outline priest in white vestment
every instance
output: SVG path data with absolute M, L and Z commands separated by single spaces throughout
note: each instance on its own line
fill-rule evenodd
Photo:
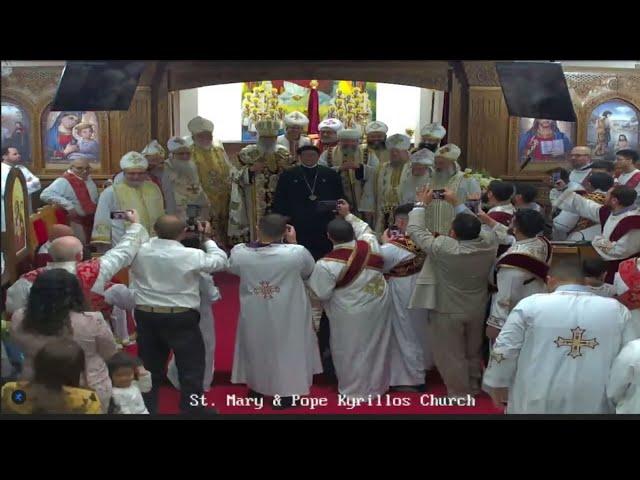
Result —
M 81 240 L 83 244 L 87 244 L 90 238 L 99 195 L 96 184 L 90 176 L 91 168 L 88 158 L 82 157 L 76 157 L 70 164 L 69 169 L 41 192 L 40 199 L 48 204 L 57 205 L 66 210 L 70 224 L 75 236 Z
M 309 123 L 309 119 L 305 115 L 298 111 L 294 111 L 284 116 L 285 130 L 285 134 L 277 136 L 277 144 L 287 148 L 294 163 L 297 164 L 298 160 L 298 156 L 297 151 L 300 147 L 313 144 L 310 139 L 302 133 Z
M 626 343 L 640 336 L 639 326 L 635 324 L 628 309 L 617 300 L 594 295 L 584 286 L 582 270 L 578 259 L 568 258 L 555 263 L 550 272 L 549 287 L 554 293 L 533 295 L 524 299 L 512 310 L 493 347 L 490 362 L 483 379 L 483 389 L 489 393 L 497 404 L 506 404 L 506 414 L 600 414 L 613 413 L 613 408 L 607 397 L 606 387 L 611 365 Z
M 325 150 L 319 158 L 318 164 L 332 168 L 340 173 L 347 202 L 351 205 L 351 209 L 356 213 L 373 215 L 375 208 L 375 184 L 379 164 L 379 160 L 373 153 L 369 153 L 364 157 L 358 146 L 361 135 L 360 129 L 343 129 L 338 132 L 338 145 L 334 148 Z
M 572 169 L 569 175 L 569 185 L 574 187 L 574 188 L 579 186 L 584 187 L 583 183 L 591 173 L 592 158 L 591 157 L 592 152 L 590 148 L 586 146 L 575 146 L 570 153 L 570 162 Z
M 390 224 L 393 212 L 396 207 L 400 205 L 401 187 L 401 181 L 411 169 L 408 151 L 412 142 L 408 136 L 401 134 L 395 134 L 388 137 L 386 142 L 389 153 L 389 161 L 380 165 L 377 175 L 376 196 L 376 214 L 375 229 L 376 233 L 381 234 Z
M 422 126 L 420 132 L 421 139 L 417 147 L 411 152 L 414 153 L 423 149 L 427 149 L 433 153 L 440 147 L 440 144 L 446 135 L 446 129 L 440 124 L 436 122 L 428 123 Z
M 335 118 L 327 118 L 318 124 L 318 129 L 320 138 L 317 146 L 322 154 L 326 150 L 330 149 L 338 145 L 338 132 L 344 127 L 341 121 Z
M 147 179 L 147 173 L 148 163 L 147 159 L 137 152 L 129 152 L 121 158 L 120 166 L 124 172 L 124 182 L 110 186 L 103 191 L 99 198 L 94 221 L 91 243 L 96 245 L 100 250 L 105 250 L 111 246 L 116 245 L 122 237 L 128 224 L 124 219 L 112 218 L 112 212 L 135 209 L 138 213 L 140 222 L 148 232 L 150 236 L 154 236 L 154 225 L 157 219 L 164 214 L 163 198 L 160 188 L 153 182 Z
M 401 204 L 412 203 L 415 201 L 417 191 L 428 185 L 430 181 L 431 175 L 430 167 L 433 167 L 434 159 L 434 154 L 430 149 L 423 148 L 410 155 L 410 168 L 406 169 L 403 173 L 400 185 Z
M 314 374 L 321 373 L 322 369 L 316 336 L 313 329 L 311 303 L 304 284 L 314 270 L 314 260 L 308 250 L 296 243 L 295 230 L 286 223 L 286 218 L 278 214 L 268 214 L 260 218 L 257 241 L 236 245 L 230 253 L 228 270 L 240 277 L 240 316 L 237 330 L 231 382 L 245 384 L 250 388 L 250 396 L 272 396 L 289 397 L 309 394 Z M 283 399 L 282 406 L 291 406 L 291 398 Z
M 618 185 L 609 190 L 603 206 L 574 192 L 566 192 L 558 198 L 557 207 L 580 215 L 602 225 L 602 233 L 593 238 L 592 245 L 596 251 L 609 265 L 606 281 L 612 283 L 620 261 L 640 255 L 640 212 L 635 204 L 637 193 L 629 187 Z
M 147 159 L 148 164 L 147 171 L 149 180 L 156 184 L 161 189 L 164 171 L 164 165 L 166 153 L 164 149 L 157 140 L 153 139 L 140 153 Z M 124 170 L 114 176 L 113 180 L 113 184 L 123 183 L 124 179 Z
M 636 205 L 640 206 L 640 170 L 636 168 L 639 157 L 639 155 L 637 151 L 629 149 L 624 149 L 616 152 L 616 156 L 615 169 L 621 172 L 615 182 L 620 185 L 625 185 L 634 189 L 638 195 L 636 201 Z
M 389 289 L 382 272 L 384 262 L 380 254 L 380 248 L 376 237 L 367 224 L 352 214 L 347 201 L 341 200 L 338 204 L 338 212 L 341 217 L 329 222 L 328 235 L 334 246 L 333 251 L 317 262 L 308 284 L 311 290 L 322 303 L 330 323 L 330 347 L 338 381 L 338 392 L 346 398 L 362 398 L 371 395 L 382 395 L 388 390 L 390 379 L 390 365 L 389 348 L 391 333 L 390 307 L 391 303 Z
M 410 298 L 426 256 L 406 234 L 409 213 L 413 208 L 413 202 L 395 208 L 393 215 L 394 229 L 387 229 L 382 234 L 381 254 L 384 260 L 383 270 L 387 279 L 392 304 L 390 312 L 392 331 L 390 347 L 391 369 L 390 385 L 398 390 L 409 391 L 424 391 L 425 373 L 433 364 L 429 347 L 427 328 L 428 310 L 419 308 L 409 309 Z

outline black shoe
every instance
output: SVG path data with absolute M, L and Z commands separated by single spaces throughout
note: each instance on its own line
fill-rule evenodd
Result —
M 280 397 L 280 400 L 278 404 L 275 403 L 275 399 L 272 403 L 272 408 L 275 410 L 281 410 L 291 408 L 293 408 L 293 399 L 292 395 L 287 397 Z
M 422 393 L 426 391 L 426 384 L 421 384 L 417 385 L 399 386 L 394 386 L 390 388 L 390 392 L 394 392 L 417 393 Z
M 250 388 L 247 394 L 247 398 L 257 399 L 261 399 L 264 398 L 264 395 L 258 392 L 251 389 Z
M 183 415 L 199 417 L 205 417 L 213 415 L 218 415 L 219 411 L 215 408 L 211 407 L 192 407 L 185 410 L 180 411 Z

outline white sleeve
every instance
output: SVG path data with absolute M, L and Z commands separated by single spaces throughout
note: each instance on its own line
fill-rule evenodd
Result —
M 72 202 L 63 196 L 66 189 L 67 180 L 61 177 L 60 177 L 55 180 L 40 193 L 40 199 L 44 202 L 50 204 L 60 204 L 64 209 L 69 210 L 73 209 L 74 207 Z
M 227 271 L 236 275 L 240 276 L 240 267 L 237 261 L 238 254 L 241 244 L 240 244 L 233 247 L 229 255 L 228 262 Z
M 199 286 L 201 299 L 206 301 L 212 303 L 220 299 L 220 294 L 218 288 L 216 287 L 212 277 L 210 274 L 201 272 L 201 274 Z
M 523 282 L 532 276 L 526 272 L 518 269 L 510 268 L 499 268 L 497 275 L 497 285 L 498 291 L 493 297 L 491 307 L 490 315 L 487 321 L 487 324 L 496 328 L 502 329 L 514 305 L 512 298 L 520 298 Z
M 7 313 L 11 315 L 16 311 L 27 306 L 29 294 L 32 283 L 23 278 L 20 278 L 12 285 L 7 289 L 6 305 L 5 305 Z
M 501 388 L 510 387 L 513 383 L 517 367 L 517 362 L 524 340 L 527 327 L 526 316 L 526 299 L 516 306 L 509 315 L 493 347 L 489 364 L 483 378 L 483 384 L 491 388 Z
M 410 254 L 398 248 L 393 245 L 387 243 L 380 246 L 380 254 L 382 255 L 384 262 L 383 269 L 383 273 L 387 273 L 394 267 L 405 259 Z
M 151 391 L 152 387 L 152 382 L 151 373 L 147 371 L 144 375 L 140 375 L 137 381 L 138 381 L 138 386 L 141 392 L 144 393 Z
M 553 240 L 566 240 L 569 232 L 574 229 L 580 219 L 580 215 L 563 210 L 553 219 Z
M 215 241 L 211 240 L 207 240 L 204 245 L 206 252 L 198 251 L 199 256 L 196 269 L 202 272 L 209 273 L 225 270 L 228 265 L 228 258 L 226 252 L 218 247 Z
M 337 277 L 322 260 L 316 263 L 316 264 L 307 284 L 311 290 L 319 300 L 324 301 L 328 300 L 332 295 L 337 281 Z
M 139 224 L 131 224 L 118 244 L 99 258 L 100 266 L 100 271 L 92 290 L 95 293 L 101 294 L 104 290 L 104 284 L 108 281 L 121 270 L 131 265 L 142 243 L 149 239 L 148 234 L 143 225 Z
M 350 213 L 345 218 L 346 221 L 351 224 L 353 228 L 355 237 L 359 240 L 363 240 L 368 242 L 371 240 L 371 236 L 375 239 L 375 235 L 367 223 L 356 216 Z M 376 241 L 377 244 L 377 238 Z
M 624 259 L 636 254 L 640 251 L 640 230 L 632 230 L 616 241 L 610 241 L 602 235 L 595 236 L 592 242 L 592 246 L 604 260 L 613 260 Z
M 25 177 L 28 193 L 31 194 L 38 191 L 41 187 L 41 183 L 39 178 L 32 173 L 27 167 L 23 167 L 21 170 Z
M 602 205 L 581 196 L 572 191 L 567 190 L 561 195 L 553 206 L 562 210 L 565 210 L 578 215 L 589 219 L 595 222 L 600 223 L 599 211 L 602 207 Z
M 114 201 L 114 195 L 112 187 L 109 187 L 102 192 L 99 197 L 94 218 L 94 223 L 92 232 L 91 243 L 97 243 L 111 245 L 112 223 L 110 216 Z
M 115 284 L 104 292 L 104 297 L 107 304 L 115 306 L 123 310 L 132 310 L 136 307 L 134 291 L 122 284 Z
M 634 378 L 639 373 L 634 370 L 634 364 L 639 364 L 637 359 L 640 355 L 640 342 L 629 342 L 620 352 L 614 361 L 611 369 L 608 382 L 606 388 L 607 395 L 613 404 L 617 405 L 625 399 L 626 393 L 631 385 Z
M 312 255 L 307 249 L 303 247 L 300 251 L 301 263 L 302 263 L 301 276 L 303 280 L 307 280 L 313 272 L 315 265 L 315 261 Z

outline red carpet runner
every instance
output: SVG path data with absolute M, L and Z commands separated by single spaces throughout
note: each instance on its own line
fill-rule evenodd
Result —
M 336 385 L 327 384 L 323 375 L 316 376 L 308 401 L 327 401 L 326 405 L 322 406 L 293 408 L 281 411 L 272 409 L 268 401 L 264 402 L 263 409 L 234 405 L 233 398 L 243 400 L 247 392 L 246 385 L 234 385 L 230 383 L 235 337 L 239 311 L 238 286 L 238 277 L 227 273 L 215 274 L 215 282 L 222 294 L 222 300 L 213 305 L 216 334 L 215 370 L 214 385 L 206 395 L 209 405 L 214 405 L 221 414 L 405 414 L 500 414 L 486 394 L 478 395 L 475 399 L 475 406 L 439 406 L 427 405 L 433 402 L 432 397 L 444 399 L 445 389 L 437 373 L 429 377 L 428 389 L 425 394 L 411 393 L 392 393 L 373 400 L 367 404 L 350 408 L 345 405 L 338 405 L 337 390 Z M 178 413 L 179 392 L 171 387 L 163 385 L 160 390 L 160 414 L 173 414 Z M 421 406 L 421 399 L 426 405 Z

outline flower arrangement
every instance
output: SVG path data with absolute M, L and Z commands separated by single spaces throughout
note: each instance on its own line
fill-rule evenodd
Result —
M 485 171 L 483 170 L 475 172 L 472 169 L 466 168 L 463 173 L 465 178 L 473 178 L 477 180 L 482 190 L 484 191 L 492 181 L 496 180 L 500 180 L 502 179 L 493 177 Z

